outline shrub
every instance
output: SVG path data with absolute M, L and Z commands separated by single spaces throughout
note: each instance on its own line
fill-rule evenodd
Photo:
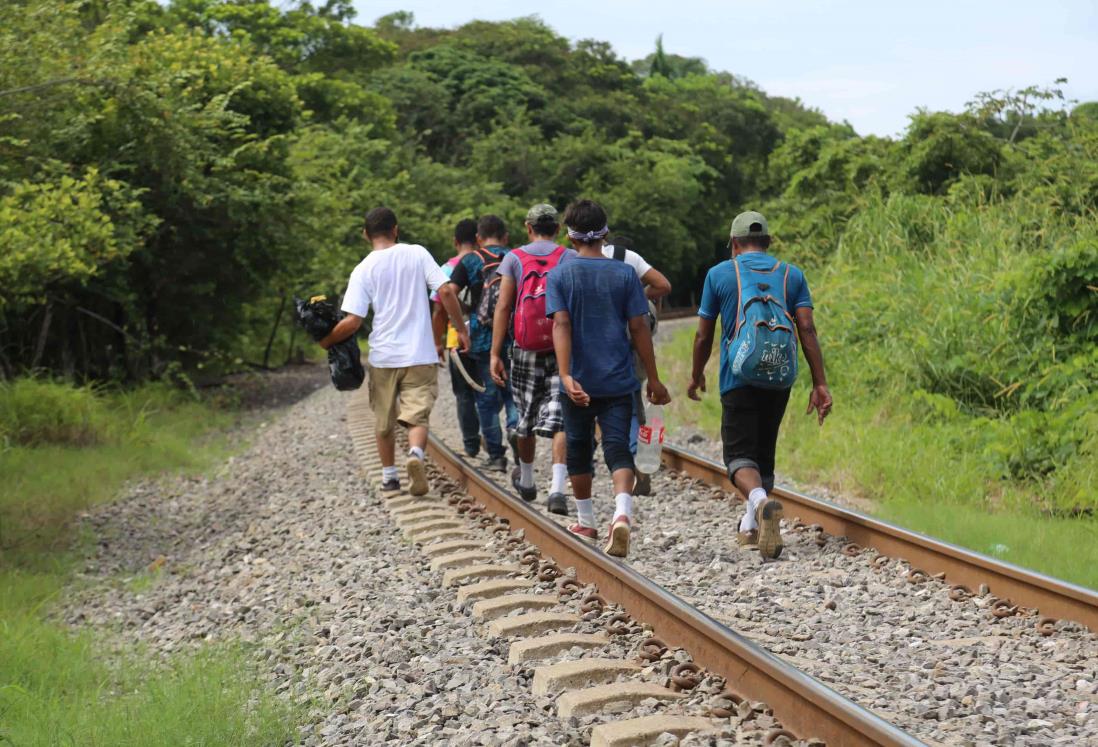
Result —
M 104 441 L 108 435 L 107 419 L 101 401 L 91 386 L 78 387 L 42 379 L 23 378 L 0 384 L 0 438 L 8 444 L 31 445 L 61 444 L 66 445 L 88 445 Z

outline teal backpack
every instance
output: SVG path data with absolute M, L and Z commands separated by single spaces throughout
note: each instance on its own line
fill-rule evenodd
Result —
M 787 310 L 786 289 L 790 266 L 778 260 L 770 270 L 754 270 L 740 263 L 736 257 L 732 260 L 736 270 L 738 295 L 737 319 L 734 329 L 726 342 L 734 375 L 743 383 L 766 389 L 789 389 L 797 377 L 798 345 L 793 319 Z

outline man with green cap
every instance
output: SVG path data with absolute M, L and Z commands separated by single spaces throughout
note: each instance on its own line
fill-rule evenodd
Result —
M 815 410 L 821 426 L 833 406 L 813 318 L 813 308 L 808 285 L 801 269 L 767 254 L 771 238 L 766 220 L 759 212 L 749 211 L 737 215 L 731 224 L 730 239 L 731 259 L 711 268 L 705 279 L 694 343 L 692 376 L 687 395 L 697 401 L 706 389 L 704 370 L 711 353 L 718 315 L 721 321 L 720 381 L 723 455 L 730 479 L 747 500 L 747 509 L 739 525 L 739 544 L 757 548 L 765 558 L 776 558 L 782 551 L 780 528 L 783 508 L 778 500 L 768 497 L 774 486 L 775 449 L 779 430 L 796 372 L 798 338 L 811 371 L 812 383 L 806 414 Z

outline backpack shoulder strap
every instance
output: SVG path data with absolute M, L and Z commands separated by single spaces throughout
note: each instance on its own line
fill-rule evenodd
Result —
M 791 265 L 786 262 L 783 280 L 782 309 L 791 322 L 794 322 L 794 318 L 788 307 L 788 282 L 791 269 Z
M 731 261 L 734 266 L 736 275 L 737 294 L 736 315 L 732 331 L 729 335 L 729 341 L 737 334 L 742 323 L 742 307 L 743 303 L 742 292 L 742 286 L 740 268 L 737 258 L 733 258 Z
M 613 250 L 613 259 L 617 261 L 624 262 L 626 258 L 626 249 L 624 246 L 614 245 Z

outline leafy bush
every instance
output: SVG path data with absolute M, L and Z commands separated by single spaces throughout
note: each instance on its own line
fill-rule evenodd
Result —
M 0 382 L 0 436 L 9 443 L 28 446 L 52 444 L 82 446 L 96 443 L 108 438 L 108 425 L 103 406 L 92 386 L 78 387 L 42 379 L 23 378 L 8 382 Z

